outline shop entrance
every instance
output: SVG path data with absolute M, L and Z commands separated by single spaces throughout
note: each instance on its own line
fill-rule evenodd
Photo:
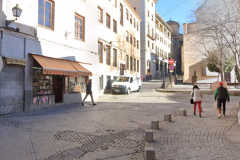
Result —
M 54 75 L 53 78 L 53 89 L 55 96 L 55 103 L 59 103 L 63 102 L 63 98 L 64 86 L 64 76 L 60 75 Z

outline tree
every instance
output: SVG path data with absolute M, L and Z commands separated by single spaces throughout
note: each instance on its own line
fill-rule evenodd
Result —
M 209 71 L 214 72 L 221 73 L 221 69 L 222 67 L 218 64 L 218 60 L 213 57 L 215 56 L 207 58 L 207 66 Z M 235 65 L 234 64 L 234 57 L 232 56 L 229 56 L 225 57 L 223 65 L 223 72 L 230 73 L 233 69 Z M 213 51 L 212 55 L 216 55 L 219 53 L 214 53 L 217 51 Z
M 240 43 L 239 16 L 238 11 L 239 1 L 237 0 L 206 0 L 199 9 L 195 12 L 197 21 L 196 21 L 194 30 L 192 34 L 195 34 L 195 37 L 188 39 L 195 47 L 201 53 L 208 58 L 214 59 L 213 63 L 218 67 L 221 74 L 221 80 L 223 80 L 224 63 L 227 63 L 226 59 L 226 55 L 225 50 L 229 50 L 231 55 L 234 56 L 235 65 L 240 71 L 240 48 L 239 41 Z M 213 51 L 217 49 L 217 52 Z

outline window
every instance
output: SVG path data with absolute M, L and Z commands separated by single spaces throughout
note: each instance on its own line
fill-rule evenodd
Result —
M 136 22 L 137 31 L 139 30 L 138 26 L 139 28 L 138 23 L 138 22 Z
M 133 40 L 134 39 L 133 43 L 135 44 L 133 44 L 135 48 L 136 46 L 136 38 L 134 36 Z
M 114 19 L 113 21 L 113 30 L 116 34 L 117 32 L 117 23 Z
M 134 57 L 134 66 L 133 67 L 135 72 L 136 70 L 136 59 Z
M 114 0 L 114 6 L 117 7 L 117 0 Z
M 152 22 L 153 20 L 153 14 L 152 16 Z
M 127 30 L 126 33 L 126 41 L 129 42 L 129 34 Z
M 133 19 L 133 23 L 134 29 L 136 25 L 135 24 L 135 19 Z
M 134 43 L 132 41 L 132 35 L 130 35 L 130 44 Z
M 68 91 L 71 92 L 86 92 L 86 76 L 79 76 L 75 77 L 71 77 L 67 78 L 66 76 L 65 81 L 66 82 L 69 78 L 69 87 Z M 65 87 L 67 87 L 66 85 Z M 65 89 L 66 91 L 66 88 Z
M 126 68 L 128 71 L 129 67 L 129 55 L 126 55 Z
M 48 0 L 39 0 L 38 7 L 39 11 L 38 12 L 38 24 L 45 27 L 52 29 L 53 29 L 53 7 L 54 3 L 52 1 Z
M 154 43 L 152 43 L 152 49 L 154 49 Z
M 154 39 L 154 29 L 152 27 L 152 36 Z
M 137 60 L 137 72 L 139 72 L 139 60 Z
M 120 24 L 123 25 L 123 6 L 120 2 Z
M 110 15 L 108 14 L 106 14 L 106 25 L 109 29 L 110 27 Z
M 132 15 L 130 13 L 130 22 L 132 25 Z
M 98 7 L 98 18 L 99 22 L 103 23 L 103 12 L 102 8 Z
M 84 33 L 85 31 L 84 24 L 85 18 L 79 15 L 75 14 L 75 38 L 79 39 L 80 40 L 84 41 L 84 35 L 85 37 Z
M 152 8 L 153 6 L 153 1 L 152 3 Z
M 147 11 L 147 14 L 149 18 L 149 11 Z
M 148 40 L 148 47 L 150 47 L 150 42 Z
M 132 65 L 132 57 L 130 57 L 130 70 L 132 71 L 133 70 Z
M 108 46 L 106 46 L 106 64 L 110 65 L 111 64 L 110 61 L 110 57 L 111 59 L 110 54 L 110 47 Z
M 137 49 L 139 49 L 139 41 L 137 39 Z
M 103 52 L 102 47 L 104 45 L 100 42 L 98 42 L 98 47 L 99 61 L 101 63 L 103 63 L 103 57 L 102 50 Z
M 117 66 L 117 50 L 115 49 L 113 49 L 113 55 L 112 59 L 113 63 L 113 66 Z
M 127 9 L 126 10 L 126 19 L 129 20 L 129 13 Z

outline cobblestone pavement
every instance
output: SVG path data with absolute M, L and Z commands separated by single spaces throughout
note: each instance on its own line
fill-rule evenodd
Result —
M 119 94 L 112 95 L 108 94 L 102 96 L 96 100 L 97 105 L 93 106 L 87 103 L 84 107 L 78 104 L 60 105 L 54 107 L 7 115 L 0 117 L 0 150 L 1 160 L 75 160 L 79 159 L 84 160 L 143 160 L 144 142 L 144 131 L 150 128 L 150 124 L 152 120 L 160 120 L 160 130 L 154 131 L 154 147 L 156 150 L 158 159 L 212 159 L 240 159 L 239 150 L 238 145 L 230 141 L 225 135 L 237 121 L 237 114 L 238 110 L 235 105 L 239 97 L 231 97 L 231 103 L 228 104 L 227 113 L 228 117 L 224 119 L 216 119 L 217 113 L 213 108 L 213 95 L 207 95 L 204 97 L 203 108 L 204 112 L 202 118 L 192 116 L 192 107 L 189 103 L 189 95 L 178 93 L 166 93 L 156 92 L 155 88 L 160 85 L 159 81 L 143 83 L 143 89 L 139 92 L 133 92 L 129 95 Z M 162 121 L 165 113 L 173 113 L 173 122 L 167 123 Z M 187 109 L 189 116 L 185 117 L 178 116 L 178 110 L 183 108 Z

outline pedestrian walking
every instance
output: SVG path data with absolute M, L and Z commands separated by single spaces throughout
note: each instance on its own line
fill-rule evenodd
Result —
M 196 107 L 198 104 L 199 116 L 200 118 L 201 116 L 201 108 L 202 98 L 203 96 L 201 91 L 197 85 L 194 85 L 193 88 L 193 90 L 192 90 L 190 95 L 193 97 L 194 105 L 194 110 L 193 114 L 196 116 Z
M 221 118 L 222 114 L 221 113 L 221 106 L 223 106 L 223 116 L 226 117 L 226 101 L 230 102 L 230 98 L 229 93 L 227 89 L 228 88 L 223 87 L 223 82 L 219 82 L 219 87 L 216 89 L 215 94 L 215 102 L 217 98 L 217 103 L 218 111 L 219 113 L 218 118 Z
M 89 94 L 91 98 L 91 100 L 93 105 L 96 105 L 96 103 L 94 103 L 92 92 L 92 88 L 91 90 L 92 86 L 92 81 L 90 78 L 87 84 L 86 96 L 85 97 L 82 102 L 82 106 L 84 106 L 85 101 L 88 96 Z

